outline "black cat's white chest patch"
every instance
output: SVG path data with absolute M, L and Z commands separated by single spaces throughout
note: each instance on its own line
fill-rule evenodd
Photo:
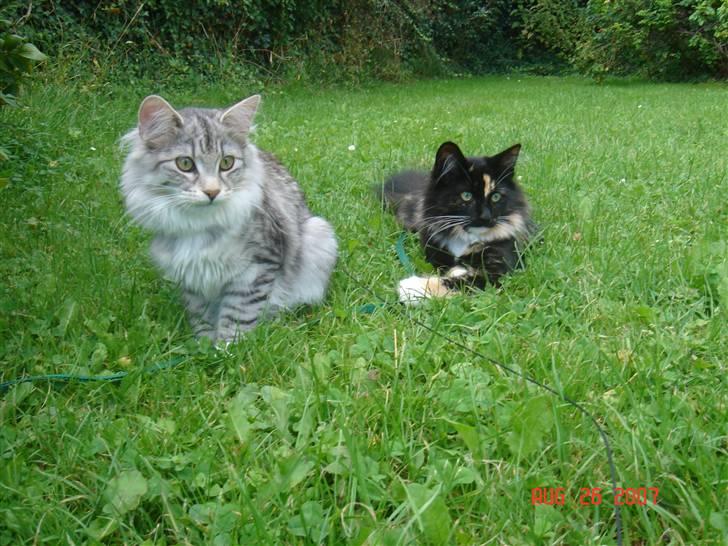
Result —
M 498 241 L 523 238 L 528 236 L 528 226 L 522 214 L 518 212 L 514 212 L 507 216 L 499 218 L 495 226 L 491 227 L 471 227 L 454 231 L 444 242 L 445 249 L 454 257 L 460 257 L 473 252 L 473 247 L 482 244 Z

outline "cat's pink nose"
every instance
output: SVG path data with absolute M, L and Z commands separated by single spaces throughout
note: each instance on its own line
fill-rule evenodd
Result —
M 207 190 L 203 190 L 203 194 L 204 192 L 208 197 L 211 203 L 214 200 L 220 192 L 220 190 L 218 189 L 209 189 Z

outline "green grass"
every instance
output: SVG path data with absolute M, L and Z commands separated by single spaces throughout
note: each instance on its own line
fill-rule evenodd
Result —
M 0 110 L 0 145 L 10 159 L 0 162 L 0 279 L 0 381 L 31 374 L 132 372 L 120 384 L 20 385 L 0 398 L 0 544 L 398 544 L 614 544 L 614 524 L 607 460 L 596 427 L 572 407 L 415 325 L 412 317 L 571 396 L 589 409 L 609 432 L 621 487 L 659 487 L 658 505 L 622 507 L 626 544 L 722 544 L 728 542 L 728 384 L 726 372 L 728 349 L 728 87 L 720 85 L 593 84 L 585 80 L 510 77 L 376 86 L 358 91 L 275 88 L 265 92 L 256 143 L 276 153 L 302 183 L 312 209 L 334 223 L 340 242 L 340 260 L 325 304 L 289 313 L 262 325 L 224 355 L 192 339 L 175 288 L 160 278 L 147 257 L 148 236 L 126 221 L 117 187 L 121 158 L 116 139 L 134 124 L 138 101 L 156 88 L 89 90 L 50 85 L 26 95 L 27 110 Z M 405 273 L 393 249 L 400 230 L 369 193 L 369 185 L 402 166 L 429 166 L 437 145 L 450 138 L 470 153 L 492 153 L 518 141 L 524 145 L 518 171 L 546 235 L 524 272 L 510 277 L 502 288 L 405 311 L 392 305 L 368 314 L 357 311 L 377 295 L 393 301 L 396 283 Z M 166 94 L 173 104 L 223 105 L 256 90 L 217 86 Z M 531 487 L 566 487 L 567 506 L 531 506 Z M 177 355 L 187 359 L 176 369 L 149 376 L 138 371 Z M 604 488 L 600 507 L 575 505 L 582 488 Z M 415 239 L 409 238 L 406 249 L 424 272 Z

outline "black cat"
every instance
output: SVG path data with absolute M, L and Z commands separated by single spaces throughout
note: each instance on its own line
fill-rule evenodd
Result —
M 523 192 L 514 180 L 514 170 L 520 150 L 519 143 L 491 157 L 465 157 L 457 145 L 451 142 L 446 142 L 439 147 L 432 172 L 405 171 L 393 176 L 385 182 L 382 188 L 385 197 L 394 209 L 398 220 L 406 228 L 419 233 L 427 261 L 444 273 L 454 267 L 459 266 L 455 275 L 444 274 L 455 284 L 469 284 L 482 288 L 489 282 L 497 286 L 501 277 L 522 264 L 521 252 L 536 233 L 536 226 L 531 219 L 529 205 Z

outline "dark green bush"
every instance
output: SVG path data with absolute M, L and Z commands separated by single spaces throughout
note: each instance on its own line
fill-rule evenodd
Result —
M 173 78 L 186 74 L 226 74 L 230 71 L 322 80 L 400 79 L 409 75 L 430 75 L 442 73 L 446 65 L 472 74 L 512 67 L 536 49 L 518 46 L 520 27 L 513 24 L 518 15 L 508 0 L 495 0 L 485 3 L 475 0 L 343 0 L 302 2 L 298 0 L 207 0 L 186 3 L 175 0 L 118 0 L 106 3 L 84 0 L 63 3 L 41 0 L 26 17 L 26 27 L 33 40 L 57 59 L 87 59 L 94 75 L 114 79 L 134 77 Z M 19 16 L 25 8 L 17 6 L 15 15 Z
M 483 72 L 507 64 L 514 58 L 512 45 L 509 39 L 510 26 L 508 22 L 510 11 L 510 2 L 495 1 L 487 3 L 476 0 L 443 0 L 433 3 L 431 26 L 432 39 L 436 51 L 460 69 L 470 72 Z
M 306 30 L 319 25 L 325 2 L 318 0 L 303 2 L 292 0 L 205 0 L 197 2 L 180 2 L 176 0 L 118 0 L 111 2 L 81 1 L 68 2 L 40 1 L 27 21 L 35 41 L 55 56 L 83 51 L 99 67 L 115 76 L 158 77 L 166 72 L 175 75 L 193 70 L 205 72 L 217 70 L 220 64 L 235 58 L 240 64 L 262 68 L 274 67 L 284 53 Z
M 578 46 L 575 63 L 584 72 L 600 77 L 609 74 L 639 74 L 654 78 L 678 80 L 706 75 L 728 77 L 728 3 L 724 0 L 623 0 L 619 1 L 601 0 L 590 0 L 585 16 L 592 30 Z
M 43 61 L 46 57 L 35 46 L 22 36 L 13 33 L 11 21 L 0 18 L 0 106 L 7 105 L 15 105 L 15 98 L 23 81 L 30 73 L 35 62 Z
M 30 4 L 15 2 L 0 8 L 0 16 L 24 22 L 23 33 L 69 72 L 102 81 L 139 78 L 176 81 L 183 77 L 278 77 L 321 81 L 385 79 L 435 75 L 450 71 L 477 73 L 529 68 L 546 74 L 570 66 L 597 77 L 612 74 L 641 74 L 657 78 L 677 79 L 728 75 L 728 0 L 395 0 L 201 0 L 195 3 L 172 0 L 53 1 L 39 0 Z
M 514 3 L 514 17 L 511 24 L 514 30 L 518 32 L 517 42 L 522 50 L 528 51 L 535 55 L 538 51 L 547 53 L 564 61 L 569 61 L 572 57 L 576 47 L 587 37 L 588 31 L 585 16 L 585 1 L 569 0 L 521 0 Z
M 351 0 L 346 2 L 328 4 L 327 26 L 307 32 L 293 47 L 296 59 L 292 72 L 297 77 L 307 74 L 311 79 L 329 81 L 342 80 L 355 82 L 370 79 L 398 80 L 411 75 L 431 75 L 439 69 L 441 61 L 433 52 L 427 35 L 420 26 L 422 20 L 426 20 L 429 2 L 398 3 L 391 0 Z

